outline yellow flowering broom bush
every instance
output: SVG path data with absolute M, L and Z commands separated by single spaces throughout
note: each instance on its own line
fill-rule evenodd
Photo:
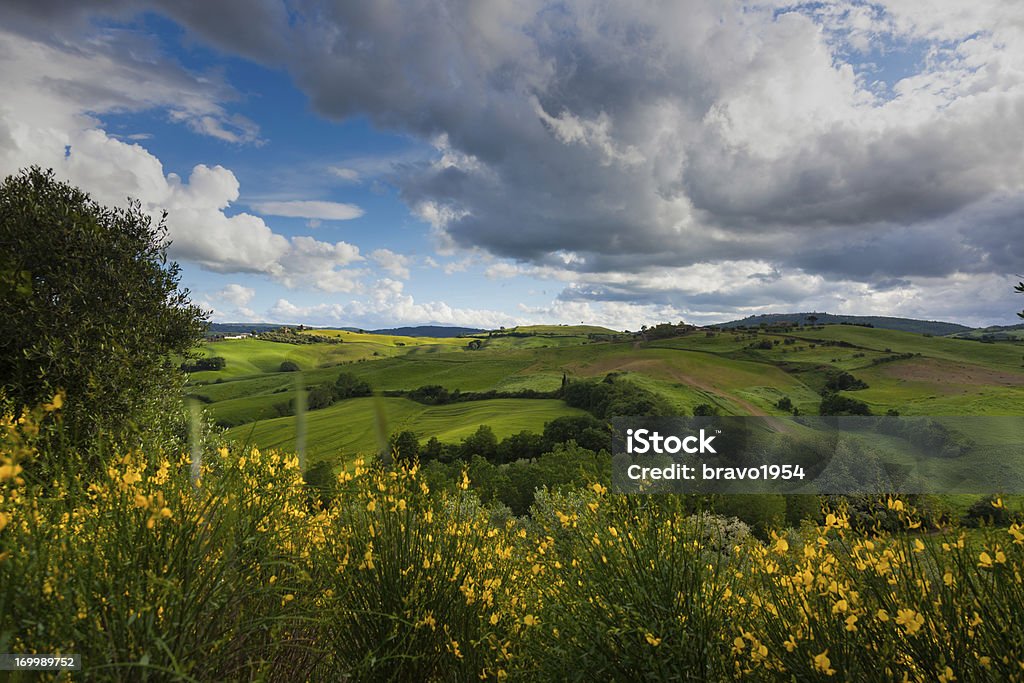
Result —
M 456 495 L 433 494 L 415 466 L 390 470 L 356 461 L 353 474 L 346 472 L 339 477 L 339 490 L 325 514 L 330 526 L 317 555 L 315 585 L 323 600 L 322 616 L 325 644 L 330 653 L 329 669 L 348 673 L 358 680 L 470 680 L 505 677 L 512 654 L 510 640 L 516 635 L 513 623 L 519 606 L 523 565 L 517 547 L 524 542 L 514 531 L 514 524 L 494 528 L 474 497 L 466 493 L 467 479 Z
M 32 484 L 23 474 L 34 454 L 35 418 L 5 421 L 0 473 L 20 472 L 0 482 L 0 651 L 23 653 L 81 653 L 92 678 L 117 680 L 174 679 L 223 680 L 312 668 L 318 658 L 308 654 L 309 627 L 287 595 L 309 595 L 308 572 L 298 551 L 307 528 L 303 489 L 296 461 L 276 456 L 235 459 L 222 451 L 193 485 L 186 461 L 164 461 L 154 468 L 140 455 L 130 453 L 111 462 L 105 476 L 84 486 L 75 480 Z
M 0 653 L 81 653 L 90 680 L 351 680 L 355 681 L 584 680 L 950 681 L 1024 680 L 1024 528 L 1015 525 L 968 536 L 958 529 L 924 529 L 916 513 L 900 500 L 885 500 L 885 509 L 902 522 L 897 531 L 854 531 L 842 509 L 824 511 L 821 522 L 758 540 L 742 524 L 691 511 L 675 496 L 611 496 L 603 485 L 538 493 L 530 518 L 499 520 L 480 504 L 466 475 L 453 492 L 431 491 L 416 466 L 389 468 L 357 462 L 342 472 L 329 502 L 312 496 L 294 456 L 256 450 L 208 453 L 195 481 L 188 461 L 140 451 L 109 456 L 102 476 L 79 480 L 69 468 L 34 470 L 41 437 L 60 411 L 60 398 L 36 410 L 0 419 Z

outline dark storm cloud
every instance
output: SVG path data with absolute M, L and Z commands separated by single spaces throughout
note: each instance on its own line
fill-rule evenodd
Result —
M 408 205 L 448 210 L 445 232 L 458 245 L 484 248 L 497 255 L 544 264 L 559 249 L 581 256 L 571 267 L 582 272 L 636 270 L 643 267 L 757 258 L 838 278 L 873 279 L 984 270 L 1002 261 L 1005 216 L 972 228 L 973 238 L 947 218 L 1000 194 L 1020 192 L 1024 180 L 1018 159 L 1024 146 L 1024 98 L 1009 77 L 995 70 L 982 97 L 963 97 L 912 109 L 912 116 L 866 104 L 851 71 L 832 65 L 832 55 L 812 21 L 796 15 L 780 17 L 716 3 L 650 4 L 628 11 L 582 2 L 561 5 L 413 2 L 302 5 L 308 49 L 290 68 L 319 111 L 337 119 L 365 112 L 380 124 L 427 136 L 445 135 L 450 162 L 404 169 L 396 180 Z M 968 76 L 952 63 L 947 90 L 955 91 Z M 773 78 L 779 80 L 775 92 L 762 91 Z
M 436 163 L 396 166 L 391 177 L 405 202 L 455 244 L 538 265 L 556 265 L 583 275 L 605 272 L 640 273 L 653 268 L 757 259 L 776 272 L 794 269 L 836 280 L 855 280 L 886 289 L 886 283 L 960 273 L 998 273 L 1020 268 L 1024 163 L 1024 88 L 1018 75 L 1024 66 L 1011 21 L 951 26 L 941 35 L 871 33 L 877 47 L 893 41 L 936 48 L 908 80 L 893 86 L 889 100 L 876 100 L 846 59 L 857 51 L 828 41 L 856 33 L 849 27 L 814 22 L 842 22 L 842 14 L 809 16 L 733 3 L 705 1 L 648 3 L 431 1 L 323 2 L 300 0 L 286 5 L 272 2 L 154 2 L 149 6 L 185 24 L 199 39 L 289 71 L 320 114 L 337 119 L 365 114 L 377 125 L 438 141 Z M 85 3 L 62 16 L 63 2 L 8 3 L 3 12 L 24 23 L 72 22 L 89 10 L 121 17 L 131 10 L 119 1 Z M 566 290 L 564 298 L 669 302 L 678 295 L 626 284 Z

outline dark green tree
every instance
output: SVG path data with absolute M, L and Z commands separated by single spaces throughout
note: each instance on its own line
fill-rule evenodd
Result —
M 415 433 L 408 430 L 404 430 L 392 436 L 390 440 L 390 448 L 395 457 L 396 461 L 401 461 L 410 464 L 419 457 L 420 451 L 419 439 Z
M 351 373 L 343 372 L 339 374 L 334 386 L 334 397 L 338 400 L 343 400 L 349 398 L 367 396 L 372 395 L 372 388 L 368 382 Z
M 1024 282 L 1019 282 L 1015 289 L 1016 293 L 1024 293 Z M 1018 317 L 1024 318 L 1024 311 L 1018 312 Z
M 497 452 L 498 443 L 492 428 L 487 425 L 480 425 L 476 431 L 463 439 L 459 449 L 460 457 L 465 460 L 471 459 L 475 455 L 479 455 L 489 460 L 494 459 Z
M 185 355 L 202 339 L 208 314 L 190 302 L 188 289 L 179 289 L 180 266 L 167 258 L 166 214 L 156 225 L 135 200 L 125 209 L 104 207 L 72 185 L 56 180 L 53 172 L 33 167 L 6 178 L 0 186 L 0 317 L 5 332 L 0 335 L 0 384 L 15 409 L 48 400 L 59 389 L 65 390 L 64 431 L 79 443 L 100 433 L 122 436 L 142 430 L 164 429 L 176 431 L 169 421 L 182 411 L 168 409 L 172 403 L 180 407 L 182 374 L 170 362 L 172 354 Z

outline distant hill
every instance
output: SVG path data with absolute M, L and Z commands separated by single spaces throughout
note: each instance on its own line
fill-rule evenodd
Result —
M 457 337 L 462 335 L 479 333 L 486 330 L 476 328 L 441 326 L 424 325 L 422 326 L 414 326 L 372 330 L 371 333 L 397 336 L 420 337 L 445 338 Z
M 281 324 L 261 323 L 210 323 L 207 330 L 206 335 L 208 337 L 224 335 L 236 335 L 246 333 L 259 333 L 277 329 L 281 327 Z
M 925 321 L 906 318 L 879 316 L 838 315 L 825 313 L 810 312 L 806 313 L 771 314 L 758 315 L 717 325 L 726 328 L 746 326 L 757 327 L 763 323 L 768 325 L 786 322 L 797 324 L 807 324 L 807 316 L 816 316 L 816 324 L 841 324 L 870 325 L 877 328 L 939 336 L 951 335 L 971 331 L 970 327 L 954 323 L 937 321 Z
M 992 326 L 956 333 L 950 336 L 957 338 L 970 339 L 974 339 L 986 341 L 998 341 L 1019 340 L 1024 339 L 1024 324 L 1018 324 L 1006 326 Z

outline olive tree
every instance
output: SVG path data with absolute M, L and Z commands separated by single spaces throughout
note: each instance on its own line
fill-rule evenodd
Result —
M 188 290 L 179 288 L 179 264 L 168 260 L 166 215 L 155 223 L 136 200 L 123 209 L 98 205 L 87 193 L 55 178 L 53 171 L 33 167 L 6 178 L 0 186 L 0 320 L 5 332 L 0 335 L 0 381 L 7 401 L 15 410 L 48 400 L 59 390 L 65 391 L 64 430 L 78 444 L 101 433 L 121 436 L 167 426 L 170 401 L 180 406 L 181 373 L 171 362 L 173 354 L 185 354 L 202 339 L 208 314 L 190 302 Z

